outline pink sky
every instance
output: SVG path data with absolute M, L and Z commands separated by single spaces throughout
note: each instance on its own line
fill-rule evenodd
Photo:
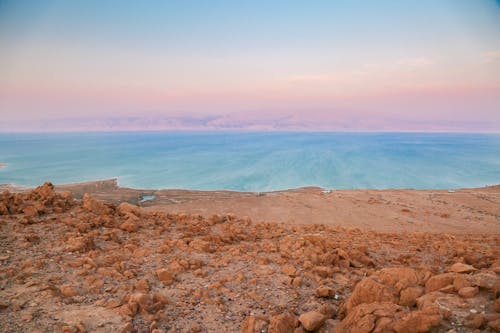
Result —
M 266 8 L 268 16 L 262 14 L 263 2 L 244 9 L 228 3 L 206 18 L 201 4 L 187 8 L 177 5 L 163 9 L 174 18 L 165 21 L 160 9 L 146 8 L 139 15 L 136 8 L 124 8 L 112 17 L 104 10 L 99 16 L 90 8 L 71 8 L 78 5 L 57 1 L 43 9 L 17 8 L 15 2 L 8 3 L 0 16 L 0 39 L 3 51 L 0 55 L 0 131 L 33 130 L 201 129 L 288 129 L 323 130 L 500 131 L 500 19 L 500 9 L 492 2 L 444 1 L 438 4 L 395 6 L 381 1 L 380 8 L 359 8 L 341 1 L 316 2 L 317 7 L 294 4 L 285 12 L 277 5 Z M 258 25 L 245 25 L 244 20 L 249 14 Z M 99 6 L 98 1 L 87 6 Z

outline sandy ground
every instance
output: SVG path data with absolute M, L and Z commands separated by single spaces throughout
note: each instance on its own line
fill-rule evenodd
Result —
M 113 180 L 55 187 L 48 183 L 33 190 L 10 187 L 0 195 L 0 332 L 183 332 L 304 333 L 309 332 L 352 333 L 356 332 L 437 333 L 500 332 L 500 264 L 499 187 L 460 190 L 455 192 L 398 190 L 380 191 L 338 191 L 326 192 L 313 188 L 267 193 L 209 192 L 170 190 L 156 191 L 119 188 Z M 157 198 L 135 207 L 142 196 L 152 194 Z
M 264 221 L 298 225 L 309 224 L 321 224 L 386 232 L 425 232 L 448 233 L 500 233 L 500 185 L 488 187 L 453 191 L 439 190 L 340 190 L 324 191 L 320 188 L 313 187 L 282 191 L 257 193 L 251 192 L 216 191 L 162 190 L 139 190 L 119 187 L 115 179 L 103 181 L 68 185 L 56 187 L 62 190 L 71 190 L 77 199 L 89 192 L 93 197 L 110 202 L 119 203 L 125 201 L 140 205 L 150 211 L 162 211 L 172 213 L 198 214 L 205 216 L 230 213 L 243 217 L 248 217 L 254 221 Z M 151 195 L 155 194 L 155 200 L 139 203 L 141 195 Z

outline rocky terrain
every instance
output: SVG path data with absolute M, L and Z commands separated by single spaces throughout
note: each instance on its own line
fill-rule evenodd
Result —
M 98 200 L 87 194 L 76 200 L 72 192 L 56 190 L 48 183 L 33 190 L 16 193 L 6 191 L 0 195 L 0 332 L 7 332 L 302 332 L 500 332 L 500 233 L 497 213 L 491 213 L 491 199 L 487 209 L 475 206 L 488 220 L 489 232 L 461 233 L 437 232 L 424 227 L 418 232 L 401 229 L 385 232 L 314 223 L 292 224 L 257 222 L 231 214 L 208 215 L 169 213 L 166 205 L 162 210 L 144 209 L 126 202 L 118 204 Z M 406 210 L 400 214 L 418 214 L 419 206 L 414 204 Z M 449 215 L 440 218 L 458 225 Z

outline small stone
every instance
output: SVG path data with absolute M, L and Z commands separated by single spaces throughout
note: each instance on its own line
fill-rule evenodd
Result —
M 71 297 L 75 296 L 79 294 L 78 289 L 73 286 L 67 285 L 63 285 L 65 286 L 61 286 L 60 289 L 61 295 L 63 295 L 65 297 Z
M 195 324 L 192 326 L 191 327 L 190 331 L 193 332 L 202 332 L 202 330 L 203 330 L 201 326 L 197 324 Z
M 294 288 L 296 288 L 300 287 L 303 281 L 303 278 L 299 276 L 298 276 L 294 278 L 293 279 L 291 283 Z
M 305 329 L 309 331 L 313 331 L 319 329 L 323 324 L 327 318 L 326 317 L 326 316 L 316 311 L 310 311 L 299 316 L 299 320 Z
M 167 269 L 161 269 L 156 271 L 156 276 L 157 274 L 158 279 L 166 285 L 172 284 L 175 280 L 175 275 Z
M 135 285 L 135 289 L 139 291 L 147 293 L 149 290 L 149 284 L 147 279 L 142 279 L 138 281 L 137 281 Z
M 319 297 L 324 297 L 326 298 L 331 297 L 335 295 L 335 291 L 331 288 L 326 286 L 321 286 L 316 289 L 316 295 Z
M 285 274 L 291 277 L 297 276 L 296 275 L 296 268 L 291 265 L 284 265 L 281 271 Z
M 298 324 L 298 320 L 297 319 L 293 314 L 289 313 L 284 313 L 271 318 L 269 326 L 268 333 L 285 333 L 293 331 Z
M 26 314 L 23 314 L 20 316 L 22 320 L 26 321 L 28 322 L 33 320 L 33 315 L 29 313 L 24 313 Z

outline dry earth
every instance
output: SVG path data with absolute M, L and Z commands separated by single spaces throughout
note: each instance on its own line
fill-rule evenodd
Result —
M 325 332 L 500 332 L 500 280 L 499 187 L 463 190 L 452 193 L 444 191 L 358 191 L 336 191 L 324 193 L 314 188 L 261 194 L 226 192 L 192 192 L 188 195 L 179 190 L 177 201 L 168 204 L 160 201 L 174 198 L 174 192 L 154 192 L 162 210 L 138 207 L 122 201 L 136 202 L 139 195 L 152 194 L 141 190 L 87 188 L 94 196 L 109 201 L 104 202 L 78 192 L 59 191 L 47 183 L 34 190 L 13 193 L 6 191 L 0 196 L 0 332 L 7 332 Z M 292 212 L 281 221 L 291 222 L 291 215 L 298 212 L 297 223 L 253 222 L 246 215 L 256 220 L 281 220 L 265 217 L 283 213 L 286 199 Z M 269 207 L 253 215 L 244 208 Z M 228 208 L 239 214 L 210 214 Z M 202 216 L 189 209 L 189 204 L 204 210 Z M 401 224 L 393 223 L 399 216 L 405 216 Z M 246 201 L 240 208 L 230 205 Z M 304 210 L 304 202 L 313 208 Z

